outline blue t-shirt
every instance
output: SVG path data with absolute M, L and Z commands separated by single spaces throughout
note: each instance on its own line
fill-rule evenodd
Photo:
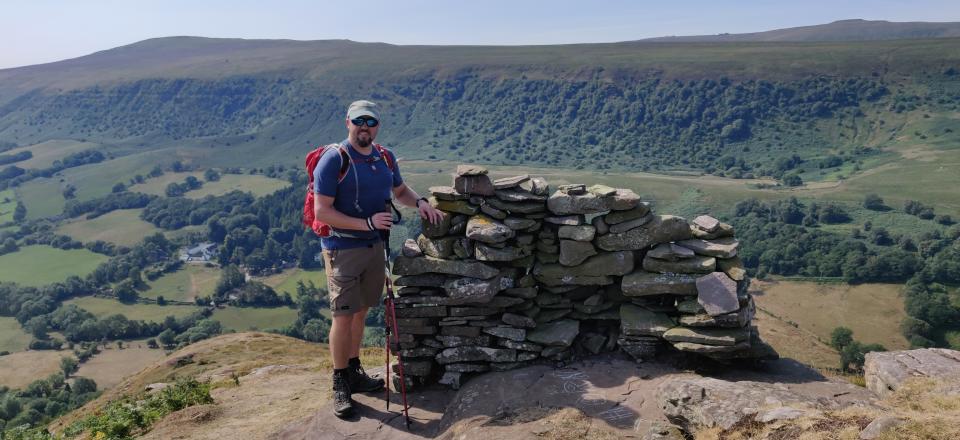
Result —
M 393 167 L 392 171 L 387 165 L 376 148 L 368 155 L 361 154 L 352 147 L 347 139 L 339 144 L 348 152 L 352 160 L 342 181 L 338 182 L 338 178 L 342 157 L 336 148 L 329 148 L 320 158 L 314 171 L 314 191 L 319 194 L 334 197 L 334 208 L 342 214 L 352 217 L 365 219 L 379 212 L 384 212 L 389 208 L 386 201 L 392 198 L 392 189 L 403 183 L 394 155 L 388 151 Z M 334 227 L 332 235 L 321 239 L 322 249 L 347 249 L 375 244 L 382 239 L 378 231 L 340 230 Z

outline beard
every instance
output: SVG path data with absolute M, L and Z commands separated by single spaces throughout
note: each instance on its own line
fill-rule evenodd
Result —
M 370 146 L 372 142 L 372 136 L 368 133 L 359 133 L 357 136 L 357 146 L 362 148 L 366 148 Z

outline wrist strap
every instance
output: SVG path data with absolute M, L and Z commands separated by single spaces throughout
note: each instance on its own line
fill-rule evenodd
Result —
M 429 201 L 428 199 L 424 197 L 421 197 L 417 199 L 416 203 L 416 207 L 419 208 L 419 205 L 421 201 L 428 203 L 429 203 Z
M 373 231 L 375 228 L 372 219 L 372 217 L 368 217 L 367 219 L 366 217 L 366 222 L 368 229 L 368 230 Z

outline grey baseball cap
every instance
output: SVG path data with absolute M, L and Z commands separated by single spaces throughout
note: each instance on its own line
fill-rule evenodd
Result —
M 380 120 L 379 113 L 379 106 L 373 102 L 365 100 L 359 100 L 351 103 L 346 114 L 348 119 L 355 119 L 362 116 L 368 116 L 378 120 Z

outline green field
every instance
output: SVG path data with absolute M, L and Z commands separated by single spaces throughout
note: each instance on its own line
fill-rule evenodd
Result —
M 301 280 L 305 284 L 312 281 L 316 287 L 322 288 L 326 288 L 326 275 L 324 269 L 315 269 L 307 270 L 297 268 L 286 270 L 279 274 L 272 275 L 261 280 L 261 281 L 270 286 L 279 294 L 288 291 L 295 300 L 297 297 L 297 282 Z
M 66 169 L 47 179 L 34 179 L 22 185 L 18 190 L 19 197 L 26 206 L 28 219 L 35 219 L 56 215 L 62 212 L 65 202 L 62 196 L 62 190 L 68 183 L 76 188 L 76 200 L 85 201 L 104 196 L 111 193 L 113 186 L 117 183 L 126 183 L 136 174 L 146 175 L 155 164 L 172 161 L 171 152 L 165 149 L 156 150 L 119 157 L 115 159 Z
M 212 294 L 220 275 L 219 269 L 215 267 L 211 268 L 195 264 L 186 264 L 183 268 L 175 272 L 166 274 L 154 281 L 149 282 L 149 289 L 141 293 L 141 297 L 152 298 L 162 296 L 167 300 L 191 302 L 198 296 L 208 296 Z
M 140 218 L 141 209 L 126 209 L 113 211 L 90 220 L 79 219 L 63 224 L 57 229 L 57 233 L 67 235 L 82 242 L 89 242 L 100 240 L 129 247 L 139 243 L 145 237 L 160 231 L 160 229 Z
M 883 344 L 888 350 L 907 349 L 909 344 L 900 332 L 900 324 L 905 316 L 901 285 L 868 283 L 859 285 L 835 284 L 821 284 L 813 282 L 787 281 L 761 282 L 756 280 L 751 287 L 759 291 L 753 295 L 758 308 L 788 323 L 796 323 L 799 329 L 814 335 L 822 341 L 829 341 L 832 330 L 840 325 L 852 329 L 854 338 L 861 342 Z
M 26 219 L 31 220 L 44 218 L 58 215 L 64 210 L 65 202 L 61 194 L 61 187 L 52 179 L 34 179 L 22 185 L 16 189 L 18 198 L 25 206 L 27 210 Z
M 224 330 L 246 331 L 247 330 L 263 330 L 279 328 L 293 323 L 297 318 L 297 310 L 285 307 L 266 308 L 226 307 L 228 308 L 217 309 L 211 317 L 220 322 Z
M 122 314 L 132 320 L 141 320 L 161 322 L 168 316 L 183 317 L 200 310 L 198 307 L 173 305 L 161 306 L 154 304 L 124 304 L 113 299 L 88 296 L 65 301 L 64 304 L 73 304 L 90 312 L 99 318 L 116 314 Z
M 13 214 L 16 207 L 16 195 L 12 189 L 8 189 L 0 191 L 0 225 L 14 221 L 13 220 Z
M 184 196 L 194 199 L 198 199 L 208 195 L 219 196 L 235 190 L 250 192 L 257 197 L 269 194 L 289 185 L 289 182 L 260 175 L 236 174 L 222 174 L 220 180 L 212 182 L 204 182 L 201 188 L 187 192 Z M 182 183 L 187 176 L 193 176 L 203 181 L 203 172 L 184 172 L 178 173 L 168 172 L 161 176 L 149 179 L 143 183 L 131 186 L 128 190 L 148 194 L 164 196 L 166 187 L 171 183 Z
M 25 350 L 33 337 L 24 331 L 14 317 L 0 317 L 0 351 L 4 351 L 15 352 Z
M 19 167 L 26 169 L 41 169 L 50 167 L 55 160 L 59 160 L 70 154 L 93 149 L 99 149 L 99 144 L 68 139 L 62 140 L 51 140 L 28 146 L 16 148 L 5 153 L 6 154 L 15 154 L 24 151 L 30 151 L 33 158 L 13 164 Z
M 107 256 L 91 252 L 85 249 L 78 249 L 64 250 L 42 245 L 33 245 L 20 248 L 17 252 L 0 256 L 0 281 L 14 282 L 28 286 L 40 286 L 54 282 L 63 281 L 70 275 L 85 276 L 94 270 L 99 264 L 108 260 Z

